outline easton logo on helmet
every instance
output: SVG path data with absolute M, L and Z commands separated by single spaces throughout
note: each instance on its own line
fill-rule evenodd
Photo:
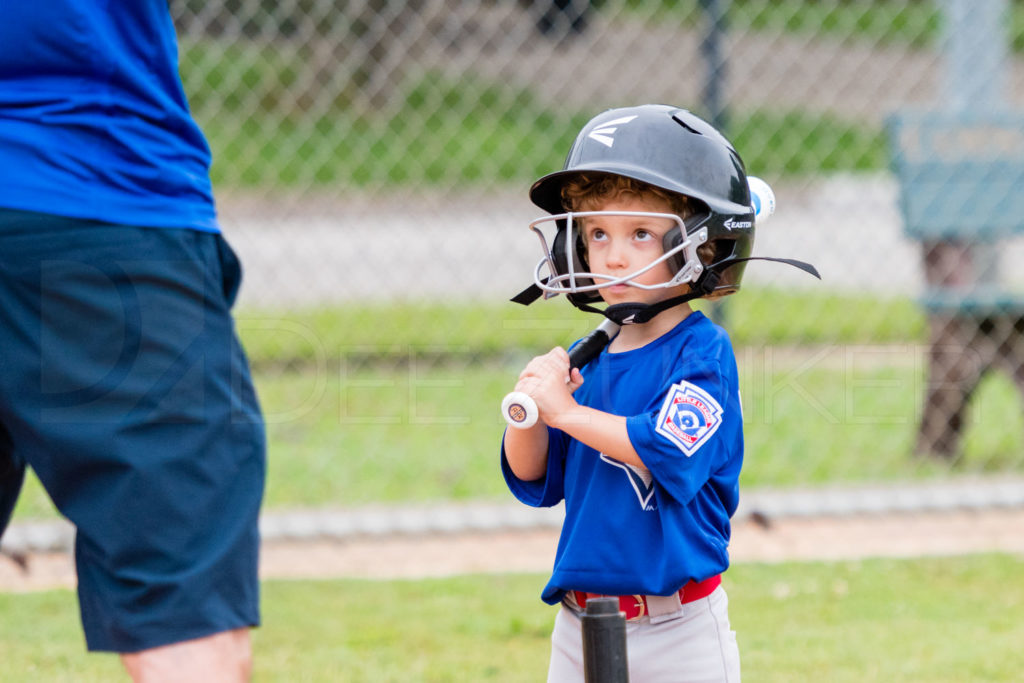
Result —
M 589 133 L 588 137 L 610 148 L 613 146 L 614 142 L 612 135 L 616 132 L 619 125 L 623 125 L 637 118 L 637 115 L 632 115 L 613 120 L 603 124 Z
M 723 222 L 723 226 L 728 230 L 739 229 L 751 228 L 754 222 L 750 221 L 738 221 L 734 218 L 730 218 Z

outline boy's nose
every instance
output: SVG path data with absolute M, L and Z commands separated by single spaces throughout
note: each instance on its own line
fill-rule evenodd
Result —
M 619 240 L 612 239 L 609 243 L 607 251 L 606 261 L 609 268 L 616 267 L 621 267 L 628 264 L 628 259 L 626 253 L 625 245 Z

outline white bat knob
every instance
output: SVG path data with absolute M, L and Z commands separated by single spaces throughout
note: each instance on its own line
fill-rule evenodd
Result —
M 536 423 L 539 416 L 539 410 L 534 400 L 528 394 L 518 391 L 513 391 L 506 395 L 501 406 L 502 414 L 507 423 L 513 428 L 524 429 L 531 427 Z
M 755 220 L 757 224 L 761 224 L 774 214 L 776 207 L 776 200 L 774 192 L 768 184 L 763 180 L 754 176 L 747 177 L 752 203 L 752 207 L 755 213 Z

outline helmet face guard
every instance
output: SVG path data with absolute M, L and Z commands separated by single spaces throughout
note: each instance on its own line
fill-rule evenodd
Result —
M 557 214 L 536 219 L 529 226 L 538 236 L 545 256 L 538 263 L 534 271 L 534 284 L 543 292 L 545 299 L 566 293 L 573 302 L 585 303 L 600 300 L 598 289 L 623 284 L 647 290 L 671 288 L 697 281 L 705 269 L 697 253 L 697 248 L 707 240 L 707 229 L 694 225 L 688 227 L 683 219 L 674 214 L 666 213 L 626 211 L 583 211 Z M 593 216 L 613 216 L 659 218 L 671 220 L 676 224 L 663 238 L 663 254 L 655 260 L 631 273 L 620 276 L 591 272 L 586 257 L 586 250 L 578 219 Z M 674 274 L 670 279 L 654 284 L 639 283 L 635 279 L 665 261 L 669 263 L 670 269 Z M 542 227 L 549 223 L 555 224 L 555 235 L 550 249 Z

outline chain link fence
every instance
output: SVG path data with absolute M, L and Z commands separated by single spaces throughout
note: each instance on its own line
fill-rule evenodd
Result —
M 525 195 L 533 179 L 559 167 L 580 125 L 604 108 L 649 102 L 679 104 L 719 124 L 739 149 L 750 172 L 768 180 L 778 196 L 777 215 L 758 232 L 754 254 L 796 257 L 818 265 L 823 282 L 772 264 L 751 264 L 741 293 L 708 310 L 728 328 L 741 366 L 747 445 L 744 485 L 759 490 L 1018 477 L 1024 472 L 1024 353 L 1023 213 L 970 233 L 913 231 L 906 198 L 920 180 L 899 164 L 906 146 L 893 122 L 917 113 L 1006 114 L 1005 122 L 970 131 L 962 154 L 1003 164 L 1016 190 L 993 202 L 1006 215 L 1024 186 L 1021 114 L 1024 102 L 1024 3 L 1019 1 L 769 0 L 256 0 L 170 0 L 180 36 L 180 68 L 190 101 L 213 149 L 215 186 L 224 230 L 247 268 L 237 321 L 250 353 L 269 424 L 271 469 L 267 500 L 271 507 L 507 498 L 496 463 L 502 423 L 497 406 L 529 356 L 575 339 L 596 323 L 558 298 L 523 309 L 507 300 L 530 282 L 540 251 L 526 224 L 540 214 Z M 937 193 L 956 198 L 947 210 L 971 225 L 971 193 L 954 185 Z M 945 163 L 948 135 L 921 152 Z M 975 294 L 978 281 L 997 293 L 984 302 Z M 954 292 L 943 307 L 933 298 Z

